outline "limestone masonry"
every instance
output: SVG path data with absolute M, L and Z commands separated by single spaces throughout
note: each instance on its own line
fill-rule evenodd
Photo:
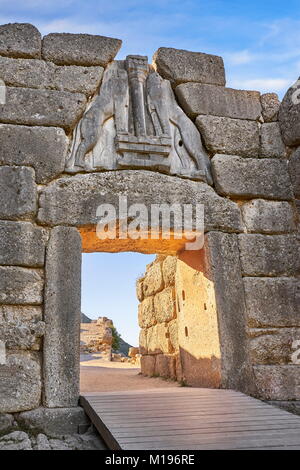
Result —
M 298 84 L 288 90 L 281 104 L 276 94 L 226 88 L 223 59 L 217 56 L 162 47 L 154 54 L 152 66 L 145 57 L 131 55 L 120 61 L 113 60 L 122 45 L 119 39 L 81 34 L 50 34 L 43 38 L 34 26 L 27 24 L 0 25 L 0 78 L 6 84 L 6 103 L 0 105 L 0 396 L 2 432 L 10 428 L 12 419 L 38 429 L 47 423 L 71 422 L 72 429 L 63 429 L 66 435 L 87 422 L 78 405 L 79 387 L 81 251 L 137 251 L 159 254 L 138 282 L 141 364 L 143 374 L 164 376 L 193 385 L 230 388 L 278 403 L 295 403 L 300 400 L 300 369 L 297 345 L 300 340 L 300 266 L 299 243 L 300 187 L 300 104 L 294 98 Z M 150 210 L 151 204 L 205 204 L 205 245 L 199 253 L 180 252 L 172 239 L 140 242 L 136 240 L 100 240 L 96 237 L 97 207 L 103 203 L 117 204 L 119 195 L 127 196 L 129 204 L 142 203 Z

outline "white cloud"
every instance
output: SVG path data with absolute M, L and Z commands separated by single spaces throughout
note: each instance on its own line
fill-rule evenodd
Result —
M 224 58 L 227 63 L 234 65 L 246 64 L 252 62 L 256 59 L 256 55 L 251 53 L 247 50 L 243 50 L 241 51 L 233 52 L 224 54 Z
M 236 79 L 231 79 L 229 86 L 240 89 L 257 90 L 263 92 L 279 92 L 284 91 L 292 85 L 291 79 L 279 78 L 268 78 L 246 79 Z

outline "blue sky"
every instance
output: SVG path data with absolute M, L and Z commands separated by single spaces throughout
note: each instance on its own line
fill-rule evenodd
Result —
M 244 89 L 253 89 L 263 92 L 276 91 L 281 98 L 285 91 L 300 76 L 300 0 L 254 0 L 246 2 L 239 0 L 204 1 L 200 0 L 113 0 L 109 1 L 105 0 L 0 0 L 0 24 L 11 22 L 29 22 L 35 24 L 43 35 L 52 32 L 72 32 L 97 34 L 120 38 L 124 42 L 118 57 L 123 58 L 128 54 L 139 54 L 148 55 L 150 62 L 154 52 L 161 46 L 179 48 L 221 55 L 224 59 L 228 86 Z M 154 257 L 136 254 L 85 254 L 83 258 L 83 297 L 82 308 L 85 313 L 95 318 L 99 315 L 105 315 L 112 318 L 125 339 L 132 343 L 137 343 L 137 302 L 135 298 L 135 280 L 144 270 L 145 266 Z
M 300 73 L 300 0 L 279 1 L 273 0 L 243 2 L 239 0 L 172 0 L 153 0 L 149 1 L 133 0 L 59 0 L 0 0 L 0 23 L 4 23 L 17 21 L 34 23 L 44 35 L 50 32 L 83 32 L 117 37 L 123 39 L 123 46 L 119 54 L 119 59 L 130 53 L 146 54 L 151 58 L 156 49 L 161 46 L 168 46 L 223 55 L 227 74 L 227 85 L 238 88 L 255 89 L 262 91 L 275 91 L 282 95 L 289 85 L 297 79 Z
M 146 265 L 154 259 L 156 255 L 145 255 L 137 253 L 94 253 L 90 254 L 83 254 L 82 263 L 82 311 L 92 318 L 96 318 L 99 316 L 106 316 L 112 319 L 116 327 L 124 339 L 132 345 L 137 346 L 138 342 L 139 329 L 137 319 L 138 301 L 136 297 L 135 284 L 138 277 L 144 274 Z

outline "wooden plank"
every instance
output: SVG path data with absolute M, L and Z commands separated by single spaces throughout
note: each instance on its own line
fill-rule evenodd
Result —
M 172 387 L 173 388 L 148 390 L 86 394 L 80 399 L 82 404 L 110 449 L 138 449 L 173 450 L 226 449 L 300 448 L 300 418 L 285 411 L 271 406 L 253 398 L 234 391 L 207 389 L 191 389 Z
M 80 403 L 96 428 L 106 444 L 107 444 L 108 448 L 112 450 L 120 450 L 121 448 L 118 442 L 103 422 L 98 414 L 94 410 L 93 408 L 85 398 L 81 396 L 80 399 Z
M 112 429 L 114 435 L 116 439 L 121 438 L 131 438 L 136 436 L 138 431 L 138 435 L 144 437 L 156 435 L 158 436 L 179 435 L 184 435 L 188 433 L 190 435 L 199 433 L 201 430 L 205 432 L 210 432 L 214 431 L 219 433 L 226 431 L 234 432 L 241 431 L 266 431 L 273 430 L 294 429 L 298 429 L 300 432 L 300 425 L 294 425 L 290 423 L 284 424 L 280 423 L 276 424 L 271 423 L 265 424 L 261 423 L 260 425 L 254 424 L 239 424 L 235 426 L 230 423 L 225 423 L 221 427 L 219 423 L 213 423 L 209 426 L 207 423 L 202 426 L 198 424 L 194 427 L 189 427 L 185 426 L 172 428 L 171 426 L 167 429 L 163 429 L 155 427 L 147 428 L 149 429 L 142 428 L 126 429 L 122 431 L 118 431 L 118 429 Z

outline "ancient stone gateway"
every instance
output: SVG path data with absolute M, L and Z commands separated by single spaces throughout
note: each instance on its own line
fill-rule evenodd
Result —
M 203 386 L 235 389 L 268 400 L 290 402 L 300 400 L 300 371 L 297 350 L 300 341 L 299 272 L 300 142 L 300 105 L 295 97 L 296 87 L 289 89 L 281 105 L 276 95 L 226 88 L 223 61 L 219 56 L 162 48 L 157 51 L 151 67 L 145 57 L 129 56 L 123 61 L 113 61 L 121 45 L 120 40 L 98 36 L 63 34 L 50 34 L 43 39 L 33 26 L 25 24 L 0 26 L 0 79 L 5 83 L 5 104 L 0 104 L 0 187 L 2 203 L 0 209 L 0 413 L 20 413 L 18 419 L 33 427 L 67 417 L 68 425 L 76 426 L 84 417 L 78 405 L 79 383 L 80 269 L 82 251 L 137 251 L 162 255 L 149 269 L 138 287 L 144 372 L 170 375 Z M 129 205 L 144 204 L 150 211 L 152 204 L 203 204 L 205 211 L 205 246 L 199 253 L 184 251 L 181 240 L 117 239 L 100 240 L 96 235 L 97 209 L 101 204 L 119 205 L 121 195 Z M 177 334 L 177 344 L 171 344 Z

